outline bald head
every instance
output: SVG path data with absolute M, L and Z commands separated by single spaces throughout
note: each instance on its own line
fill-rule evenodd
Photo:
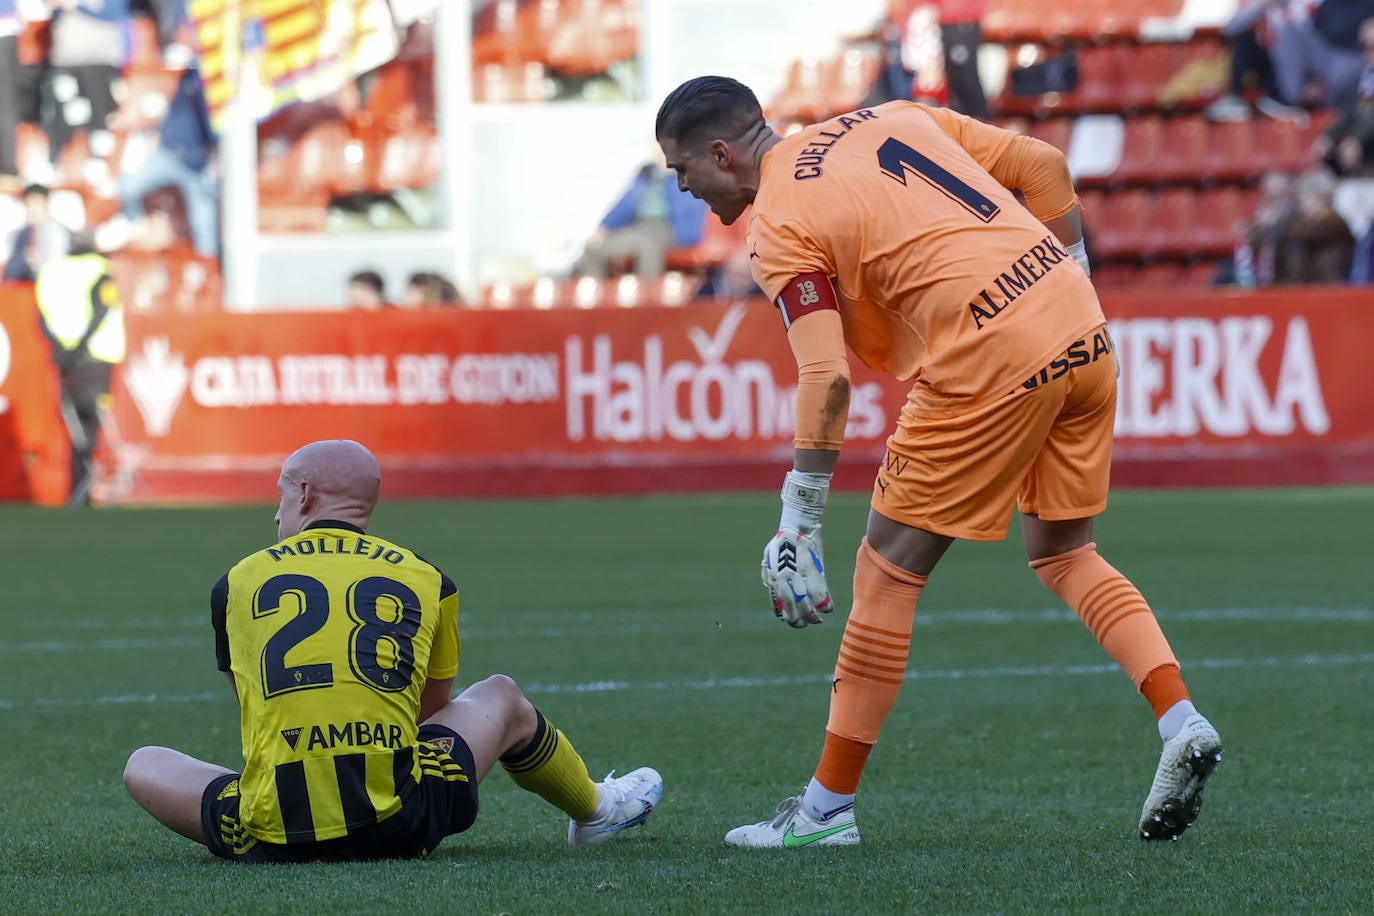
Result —
M 290 455 L 283 465 L 278 485 L 282 500 L 276 517 L 279 538 L 286 538 L 298 533 L 313 522 L 324 519 L 342 521 L 366 529 L 379 496 L 381 474 L 378 462 L 368 449 L 353 440 L 323 440 L 310 443 Z

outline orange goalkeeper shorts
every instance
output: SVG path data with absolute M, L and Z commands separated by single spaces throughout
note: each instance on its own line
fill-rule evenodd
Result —
M 1006 537 L 1013 507 L 1050 521 L 1096 516 L 1106 508 L 1116 401 L 1116 360 L 1105 325 L 1070 346 L 1063 354 L 1009 395 L 957 416 L 930 409 L 927 393 L 909 395 L 878 472 L 871 503 L 873 509 L 889 519 L 941 535 L 972 540 L 995 541 Z

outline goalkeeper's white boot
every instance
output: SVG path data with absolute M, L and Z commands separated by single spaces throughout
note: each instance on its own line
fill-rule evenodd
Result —
M 724 839 L 726 845 L 744 848 L 789 848 L 807 846 L 850 846 L 859 844 L 860 838 L 852 805 L 832 813 L 830 817 L 823 819 L 812 818 L 805 810 L 800 795 L 785 800 L 778 805 L 776 816 L 770 820 L 729 830 Z
M 645 823 L 658 805 L 663 793 L 663 779 L 657 771 L 649 767 L 642 767 L 616 778 L 613 771 L 598 785 L 599 795 L 598 806 L 592 817 L 584 821 L 570 820 L 568 832 L 569 845 L 590 845 L 604 842 Z
M 1218 733 L 1204 716 L 1194 714 L 1188 718 L 1178 732 L 1165 742 L 1154 780 L 1144 805 L 1139 826 L 1141 840 L 1175 840 L 1194 822 L 1200 812 L 1204 787 L 1222 759 L 1223 747 Z

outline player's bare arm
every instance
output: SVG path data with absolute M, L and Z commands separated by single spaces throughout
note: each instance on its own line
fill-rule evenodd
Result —
M 417 722 L 424 723 L 447 704 L 451 698 L 454 681 L 454 677 L 446 678 L 431 678 L 427 680 L 422 692 L 417 718 Z

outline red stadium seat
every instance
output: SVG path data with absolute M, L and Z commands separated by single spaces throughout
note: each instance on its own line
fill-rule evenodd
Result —
M 827 114 L 834 115 L 854 110 L 860 107 L 876 79 L 881 65 L 881 60 L 877 55 L 858 48 L 848 48 L 832 61 L 825 78 L 827 83 L 825 87 Z
M 1179 256 L 1193 253 L 1190 235 L 1196 216 L 1196 190 L 1192 188 L 1172 188 L 1157 193 L 1152 202 L 1149 224 L 1143 235 L 1143 250 L 1149 256 Z
M 1013 41 L 1032 41 L 1044 39 L 1044 7 L 1035 0 L 988 0 L 982 22 L 982 30 L 986 41 L 994 43 L 1005 43 Z
M 1204 179 L 1231 180 L 1245 177 L 1255 169 L 1252 154 L 1254 143 L 1254 122 L 1247 119 L 1240 121 L 1211 123 L 1208 130 L 1207 151 L 1204 166 Z
M 1028 131 L 1029 135 L 1048 143 L 1063 153 L 1067 153 L 1072 136 L 1075 120 L 1071 117 L 1047 117 L 1030 122 Z
M 546 71 L 543 64 L 535 61 L 511 63 L 486 63 L 474 72 L 473 85 L 474 100 L 480 103 L 527 103 L 544 101 L 549 95 L 545 83 Z
M 1160 154 L 1156 162 L 1157 176 L 1161 181 L 1179 181 L 1194 182 L 1199 180 L 1205 175 L 1209 140 L 1208 121 L 1200 115 L 1179 115 L 1167 119 L 1162 136 Z
M 669 269 L 684 271 L 715 267 L 727 260 L 733 253 L 743 248 L 745 244 L 747 220 L 741 218 L 727 228 L 714 213 L 708 210 L 704 215 L 701 241 L 697 245 L 669 250 L 664 261 Z
M 1175 72 L 1177 65 L 1177 44 L 1160 42 L 1133 46 L 1130 54 L 1123 64 L 1124 72 L 1122 103 L 1128 109 L 1147 111 L 1157 110 L 1159 106 L 1158 96 L 1165 83 Z
M 1141 287 L 1173 287 L 1181 285 L 1184 274 L 1184 265 L 1178 262 L 1166 261 L 1161 261 L 1143 265 L 1136 275 L 1134 285 Z
M 1229 255 L 1234 251 L 1237 240 L 1237 226 L 1251 215 L 1245 210 L 1245 199 L 1241 191 L 1234 187 L 1219 187 L 1203 192 L 1197 203 L 1196 214 L 1189 236 L 1191 249 L 1188 253 L 1194 256 L 1216 256 Z
M 1106 195 L 1097 217 L 1092 221 L 1094 249 L 1099 256 L 1106 258 L 1138 257 L 1146 248 L 1146 235 L 1152 215 L 1151 198 L 1149 192 L 1143 189 L 1129 189 Z
M 1137 0 L 1087 0 L 1088 16 L 1091 32 L 1083 38 L 1102 40 L 1137 36 L 1139 29 L 1139 14 Z
M 1137 285 L 1139 276 L 1139 269 L 1134 263 L 1107 263 L 1093 266 L 1091 279 L 1095 287 L 1102 290 L 1131 288 Z
M 1121 161 L 1116 171 L 1108 179 L 1112 181 L 1131 183 L 1150 183 L 1156 180 L 1158 171 L 1158 161 L 1161 154 L 1164 125 L 1163 119 L 1157 115 L 1144 115 L 1126 119 Z
M 1120 45 L 1108 44 L 1100 46 L 1082 48 L 1078 53 L 1079 78 L 1077 88 L 1066 100 L 1066 106 L 1079 111 L 1115 111 L 1124 107 L 1125 86 L 1129 76 L 1127 68 L 1128 50 Z

